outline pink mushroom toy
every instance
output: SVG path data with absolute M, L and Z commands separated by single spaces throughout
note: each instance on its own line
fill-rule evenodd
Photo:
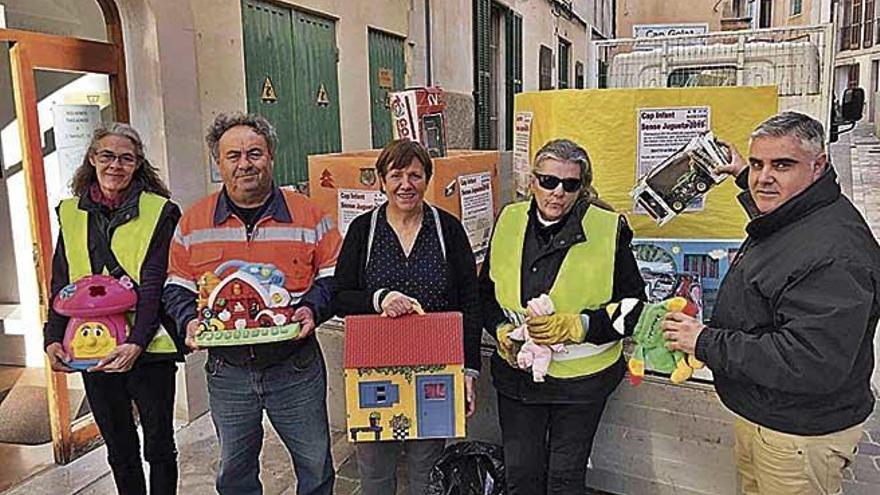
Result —
M 63 288 L 56 297 L 53 304 L 55 311 L 70 318 L 67 325 L 62 346 L 71 358 L 69 366 L 76 369 L 86 369 L 96 364 L 126 339 L 127 333 L 127 324 L 126 312 L 134 308 L 138 299 L 132 282 L 126 275 L 118 280 L 111 276 L 98 274 L 86 276 Z

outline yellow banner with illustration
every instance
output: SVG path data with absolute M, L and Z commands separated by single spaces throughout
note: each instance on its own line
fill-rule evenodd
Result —
M 618 212 L 625 212 L 638 238 L 695 239 L 742 239 L 747 218 L 735 197 L 740 191 L 731 178 L 710 189 L 703 199 L 691 204 L 686 210 L 661 227 L 639 207 L 635 206 L 630 193 L 639 178 L 702 132 L 710 131 L 720 140 L 734 145 L 747 157 L 749 135 L 757 125 L 777 112 L 778 104 L 775 86 L 756 87 L 562 90 L 525 93 L 515 96 L 514 171 L 519 188 L 528 178 L 530 165 L 538 149 L 548 141 L 560 138 L 571 139 L 585 148 L 591 159 L 594 175 L 593 182 L 601 198 L 611 203 Z

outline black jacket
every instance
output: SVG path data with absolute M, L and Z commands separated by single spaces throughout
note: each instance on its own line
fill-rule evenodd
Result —
M 848 199 L 842 196 L 831 166 L 813 185 L 768 214 L 755 216 L 747 226 L 748 237 L 720 286 L 712 320 L 697 339 L 696 355 L 713 370 L 717 392 L 725 405 L 737 414 L 760 425 L 791 434 L 820 435 L 842 430 L 863 422 L 873 410 L 874 401 L 869 382 L 874 367 L 873 340 L 879 314 L 878 293 L 880 286 L 880 249 L 866 223 Z M 755 211 L 748 191 L 739 196 L 748 211 Z
M 448 310 L 462 312 L 463 318 L 465 367 L 472 370 L 481 371 L 480 346 L 482 330 L 478 293 L 476 266 L 470 242 L 461 224 L 455 216 L 438 208 L 441 229 L 446 248 L 446 261 L 449 268 L 450 280 L 447 297 L 449 304 Z M 333 311 L 339 316 L 376 313 L 373 303 L 374 294 L 364 289 L 366 285 L 365 277 L 367 245 L 369 234 L 372 210 L 359 216 L 350 224 L 337 259 L 335 274 L 337 292 L 333 302 Z
M 135 320 L 126 342 L 136 344 L 146 349 L 162 323 L 174 339 L 179 350 L 185 347 L 177 335 L 173 321 L 167 317 L 161 306 L 161 295 L 167 272 L 169 246 L 176 226 L 181 214 L 179 207 L 169 200 L 164 206 L 149 246 L 139 275 L 140 283 L 137 288 L 138 300 L 135 310 Z M 112 210 L 91 200 L 88 194 L 80 197 L 78 205 L 80 209 L 88 212 L 88 240 L 92 273 L 99 273 L 113 264 L 103 256 L 108 251 L 97 246 L 99 242 L 108 242 L 117 227 L 138 216 L 139 198 L 144 185 L 134 182 L 128 197 L 120 207 Z M 63 233 L 59 232 L 53 259 L 50 293 L 52 302 L 63 287 L 70 283 L 68 262 L 66 258 Z M 69 318 L 54 311 L 50 303 L 48 319 L 44 327 L 44 346 L 57 342 L 62 342 Z M 138 361 L 174 358 L 181 360 L 183 355 L 143 353 Z
M 521 297 L 523 306 L 529 300 L 549 291 L 571 246 L 586 241 L 589 235 L 583 231 L 582 220 L 591 205 L 583 201 L 578 202 L 564 219 L 548 227 L 542 226 L 537 219 L 536 207 L 533 200 L 526 229 L 521 266 Z M 492 372 L 494 385 L 499 392 L 511 398 L 534 403 L 586 403 L 605 400 L 622 379 L 625 367 L 622 359 L 607 369 L 588 377 L 561 379 L 547 376 L 544 383 L 534 383 L 530 373 L 511 367 L 496 353 L 492 359 Z M 645 299 L 644 284 L 634 257 L 631 244 L 633 233 L 621 215 L 618 227 L 611 303 L 626 298 Z M 507 321 L 495 297 L 495 286 L 489 275 L 489 255 L 487 254 L 480 275 L 480 296 L 483 309 L 485 327 L 494 338 L 496 326 Z M 586 342 L 598 344 L 620 339 L 621 335 L 612 328 L 606 311 L 602 309 L 597 311 L 585 310 L 581 313 L 591 316 L 586 336 Z M 595 260 L 603 269 L 611 260 Z

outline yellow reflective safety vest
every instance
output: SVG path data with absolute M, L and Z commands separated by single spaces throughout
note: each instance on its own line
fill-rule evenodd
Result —
M 121 266 L 132 280 L 139 284 L 140 272 L 152 238 L 167 199 L 154 193 L 141 192 L 139 197 L 138 216 L 119 226 L 113 231 L 110 248 Z M 61 201 L 59 208 L 59 222 L 64 241 L 65 254 L 69 269 L 69 283 L 92 274 L 88 237 L 88 212 L 79 208 L 79 198 L 69 198 Z M 145 351 L 151 353 L 178 353 L 171 336 L 161 326 Z M 129 313 L 129 323 L 134 322 L 134 312 Z
M 549 293 L 557 313 L 579 314 L 583 309 L 598 309 L 609 302 L 613 291 L 613 280 L 619 215 L 591 205 L 581 221 L 586 237 L 585 241 L 573 245 L 569 248 Z M 521 302 L 521 267 L 530 201 L 508 205 L 500 214 L 494 230 L 490 248 L 490 277 L 494 283 L 496 299 L 511 323 L 522 324 L 527 313 Z M 599 345 L 587 343 L 566 345 L 566 353 L 554 353 L 548 371 L 549 376 L 559 378 L 571 378 L 591 375 L 612 366 L 621 357 L 622 341 Z

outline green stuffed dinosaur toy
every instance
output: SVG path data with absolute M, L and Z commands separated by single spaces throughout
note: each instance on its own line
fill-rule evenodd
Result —
M 692 356 L 680 351 L 673 351 L 666 348 L 666 341 L 663 334 L 662 323 L 667 313 L 672 312 L 686 312 L 687 300 L 681 297 L 675 297 L 659 303 L 645 303 L 633 333 L 633 339 L 636 344 L 632 355 L 628 362 L 631 384 L 636 385 L 641 383 L 645 373 L 646 366 L 655 371 L 671 374 L 671 381 L 676 384 L 683 382 L 692 377 L 694 369 L 702 368 L 704 364 Z

